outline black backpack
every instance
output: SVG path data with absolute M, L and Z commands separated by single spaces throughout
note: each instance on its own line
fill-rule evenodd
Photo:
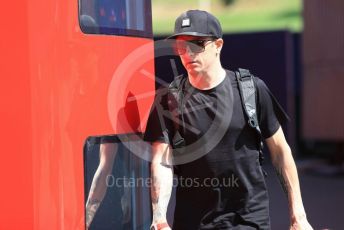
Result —
M 262 150 L 264 145 L 263 144 L 263 139 L 258 120 L 257 109 L 258 100 L 257 93 L 257 88 L 255 78 L 248 70 L 239 68 L 235 73 L 238 84 L 242 105 L 244 109 L 249 126 L 255 130 L 257 134 L 258 139 L 257 143 L 259 152 L 259 156 L 260 164 L 262 164 L 264 159 Z M 179 76 L 168 86 L 169 96 L 168 105 L 171 112 L 175 113 L 179 112 L 181 115 L 181 119 L 184 127 L 183 109 L 184 97 L 183 91 L 185 85 L 186 77 Z M 181 148 L 185 146 L 185 141 L 179 131 L 180 124 L 174 118 L 175 131 L 175 135 L 172 140 L 172 145 L 173 149 Z M 172 114 L 172 119 L 176 116 Z M 176 104 L 178 106 L 172 106 Z

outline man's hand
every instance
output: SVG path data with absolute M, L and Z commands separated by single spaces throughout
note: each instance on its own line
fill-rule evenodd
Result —
M 173 230 L 169 227 L 171 226 L 167 226 L 159 229 L 157 230 Z
M 301 217 L 293 220 L 291 224 L 290 230 L 313 230 L 312 226 L 309 223 L 305 215 Z
M 153 230 L 171 230 L 171 229 L 168 223 L 166 222 L 162 222 L 164 223 L 152 224 L 150 229 Z

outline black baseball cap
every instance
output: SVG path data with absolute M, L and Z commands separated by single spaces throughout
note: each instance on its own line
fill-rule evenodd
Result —
M 183 13 L 176 19 L 175 24 L 174 34 L 165 39 L 173 39 L 181 35 L 187 35 L 205 37 L 209 37 L 222 38 L 222 29 L 220 23 L 216 17 L 209 13 L 205 11 L 199 10 L 190 10 Z

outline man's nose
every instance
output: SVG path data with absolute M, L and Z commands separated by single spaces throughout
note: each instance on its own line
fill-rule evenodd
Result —
M 187 54 L 189 56 L 194 56 L 195 54 L 188 45 L 187 47 L 186 45 L 186 50 L 185 54 Z

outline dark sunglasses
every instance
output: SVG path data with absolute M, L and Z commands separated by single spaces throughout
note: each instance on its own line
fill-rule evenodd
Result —
M 173 45 L 174 50 L 177 55 L 182 55 L 186 53 L 187 47 L 189 47 L 190 51 L 193 53 L 199 53 L 204 52 L 206 45 L 207 45 L 216 40 L 217 39 L 211 38 L 209 39 L 205 39 L 189 40 L 185 41 L 181 40 L 175 41 Z M 206 43 L 210 41 L 212 42 L 208 43 Z

